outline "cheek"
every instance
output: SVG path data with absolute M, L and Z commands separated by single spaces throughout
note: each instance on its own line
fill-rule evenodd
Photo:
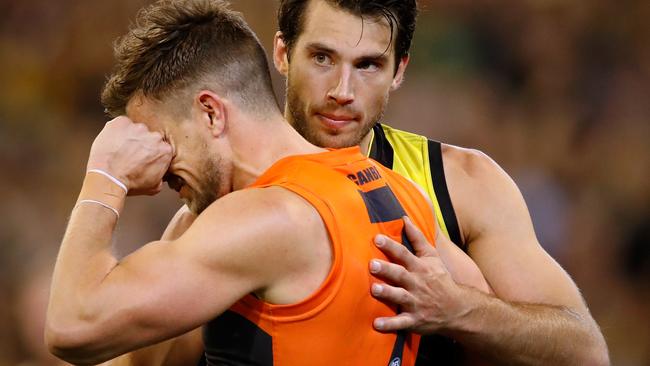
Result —
M 316 98 L 320 95 L 327 94 L 323 91 L 326 84 L 326 79 L 322 75 L 305 73 L 297 75 L 289 86 L 292 90 L 294 94 L 299 95 L 303 103 L 307 102 L 312 99 Z
M 357 99 L 361 99 L 361 103 L 363 104 L 363 109 L 369 113 L 374 114 L 377 110 L 382 109 L 385 105 L 388 98 L 389 90 L 385 85 L 374 85 L 366 84 L 364 91 L 362 96 L 357 95 Z

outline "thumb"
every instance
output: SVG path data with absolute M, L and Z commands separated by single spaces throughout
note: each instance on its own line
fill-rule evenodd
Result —
M 414 224 L 408 216 L 403 216 L 404 225 L 404 229 L 407 237 L 411 243 L 415 252 L 418 257 L 429 256 L 437 256 L 437 253 L 433 246 L 429 243 L 427 239 L 420 229 Z

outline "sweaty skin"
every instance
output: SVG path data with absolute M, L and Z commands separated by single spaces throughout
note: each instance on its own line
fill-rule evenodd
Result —
M 191 209 L 202 196 L 204 159 L 221 155 L 218 172 L 222 186 L 214 187 L 220 198 L 201 211 L 192 223 L 180 213 L 179 224 L 172 225 L 162 240 L 147 244 L 120 261 L 112 254 L 111 241 L 118 215 L 100 204 L 80 204 L 75 207 L 62 242 L 54 273 L 46 327 L 46 339 L 51 352 L 69 362 L 79 364 L 96 364 L 137 349 L 179 336 L 208 322 L 248 294 L 255 294 L 260 300 L 273 304 L 294 304 L 306 298 L 319 288 L 330 271 L 332 251 L 328 232 L 317 210 L 304 199 L 289 190 L 279 187 L 245 189 L 275 162 L 290 155 L 318 153 L 324 151 L 307 142 L 283 120 L 279 112 L 263 122 L 247 114 L 230 101 L 206 89 L 195 96 L 188 119 L 179 122 L 172 114 L 160 113 L 160 102 L 136 95 L 127 106 L 127 114 L 108 123 L 93 143 L 88 161 L 88 170 L 100 169 L 123 182 L 130 191 L 155 193 L 159 191 L 164 173 L 178 175 L 188 187 L 179 189 Z M 98 200 L 112 198 L 115 207 L 122 208 L 127 194 L 107 178 L 89 173 L 83 183 L 82 197 Z M 163 353 L 153 355 L 163 363 L 178 346 L 163 343 Z M 251 149 L 264 141 L 266 149 Z M 260 133 L 252 136 L 247 132 L 254 128 Z M 460 252 L 458 258 L 466 263 L 466 257 Z M 210 154 L 196 154 L 203 149 Z
M 62 243 L 55 270 L 48 313 L 46 339 L 51 351 L 69 362 L 84 364 L 102 362 L 129 351 L 180 335 L 205 323 L 247 294 L 256 293 L 260 299 L 277 304 L 293 303 L 307 296 L 319 286 L 329 271 L 329 238 L 316 210 L 295 194 L 280 188 L 272 187 L 265 189 L 252 189 L 225 194 L 201 213 L 193 224 L 178 239 L 153 242 L 144 246 L 122 260 L 116 260 L 111 251 L 111 239 L 117 216 L 110 210 L 96 204 L 81 204 L 74 209 Z M 190 157 L 198 141 L 205 141 L 209 149 L 221 156 L 236 155 L 244 159 L 223 164 L 224 186 L 237 190 L 247 186 L 273 162 L 290 154 L 321 152 L 305 141 L 277 115 L 274 122 L 254 122 L 242 114 L 228 101 L 208 91 L 197 95 L 191 119 L 179 123 L 167 115 L 152 114 L 159 109 L 154 101 L 136 98 L 126 109 L 131 118 L 120 117 L 108 123 L 92 145 L 88 169 L 101 169 L 124 182 L 130 190 L 153 191 L 159 189 L 164 172 L 180 175 L 190 186 L 189 203 L 198 195 L 199 186 L 191 178 L 200 176 L 202 164 Z M 260 144 L 252 137 L 242 138 L 253 126 L 282 143 L 270 144 L 261 152 L 249 148 Z M 110 190 L 114 183 L 107 179 L 97 183 L 99 192 Z M 126 199 L 123 193 L 115 199 Z
M 369 268 L 380 284 L 385 280 L 394 285 L 383 285 L 380 292 L 370 289 L 377 298 L 402 305 L 406 311 L 394 318 L 377 319 L 374 326 L 383 331 L 406 329 L 426 334 L 443 333 L 456 339 L 469 349 L 495 364 L 550 365 L 609 365 L 606 343 L 572 279 L 542 248 L 535 235 L 526 205 L 515 183 L 495 162 L 481 152 L 443 144 L 444 170 L 450 194 L 469 256 L 478 266 L 495 294 L 487 295 L 468 287 L 448 282 L 444 274 L 454 266 L 445 257 L 445 249 L 457 246 L 437 243 L 437 253 L 443 261 L 431 260 L 431 253 L 424 251 L 417 256 L 399 250 L 398 244 L 386 239 L 382 248 L 394 263 L 379 262 L 375 270 L 369 263 Z M 367 152 L 372 136 L 371 128 L 382 114 L 390 92 L 401 85 L 409 56 L 402 57 L 396 68 L 393 55 L 394 47 L 387 48 L 390 38 L 388 29 L 380 20 L 365 18 L 365 23 L 358 17 L 321 1 L 312 1 L 304 20 L 304 28 L 292 50 L 288 50 L 279 32 L 275 37 L 273 59 L 277 70 L 288 78 L 285 117 L 300 133 L 319 146 L 338 147 L 359 144 L 363 152 Z M 410 229 L 411 234 L 417 237 L 416 230 Z
M 543 249 L 536 238 L 525 202 L 513 180 L 493 161 L 481 152 L 443 144 L 443 164 L 448 187 L 468 253 L 484 275 L 496 295 L 491 296 L 463 286 L 449 286 L 429 274 L 440 272 L 441 262 L 417 265 L 429 271 L 413 270 L 404 263 L 419 263 L 407 251 L 394 258 L 396 266 L 380 265 L 376 276 L 391 283 L 377 298 L 405 306 L 415 303 L 409 317 L 401 315 L 393 319 L 378 319 L 375 325 L 383 331 L 406 329 L 426 334 L 441 333 L 452 337 L 474 353 L 495 364 L 508 363 L 531 365 L 605 365 L 609 363 L 606 345 L 576 286 L 568 275 Z M 386 58 L 376 58 L 389 44 L 390 32 L 385 22 L 367 17 L 363 19 L 323 1 L 312 1 L 305 16 L 304 27 L 293 48 L 288 50 L 280 33 L 275 37 L 274 60 L 277 69 L 287 77 L 287 119 L 309 139 L 325 146 L 344 146 L 348 143 L 358 143 L 366 153 L 373 133 L 368 127 L 377 123 L 369 116 L 380 116 L 391 92 L 401 84 L 408 59 L 405 55 L 395 68 L 392 46 Z M 336 126 L 321 117 L 323 109 L 330 115 L 344 114 L 348 111 L 364 111 L 353 115 L 358 118 Z M 440 294 L 464 300 L 440 302 Z

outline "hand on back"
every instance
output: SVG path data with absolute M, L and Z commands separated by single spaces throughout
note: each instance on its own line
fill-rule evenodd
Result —
M 369 268 L 373 276 L 387 283 L 374 283 L 371 290 L 372 295 L 381 300 L 400 306 L 400 313 L 391 318 L 378 318 L 374 324 L 377 329 L 383 331 L 392 331 L 407 329 L 422 334 L 429 334 L 439 332 L 454 323 L 466 310 L 463 301 L 464 291 L 462 285 L 472 287 L 486 293 L 490 293 L 491 289 L 476 265 L 468 256 L 442 236 L 438 237 L 437 244 L 441 247 L 435 248 L 429 243 L 424 235 L 409 219 L 405 217 L 405 232 L 416 253 L 411 253 L 404 245 L 380 234 L 375 240 L 376 244 L 388 258 L 390 262 L 374 259 Z

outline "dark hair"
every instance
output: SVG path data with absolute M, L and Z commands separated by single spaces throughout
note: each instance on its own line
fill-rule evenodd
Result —
M 387 20 L 391 29 L 391 39 L 396 30 L 395 45 L 395 52 L 396 68 L 402 57 L 408 55 L 415 27 L 418 10 L 416 0 L 321 0 L 360 17 L 366 16 L 375 17 L 382 17 Z M 281 0 L 278 12 L 278 25 L 285 43 L 290 53 L 296 41 L 304 29 L 305 13 L 310 2 L 315 0 Z
M 254 33 L 245 22 L 240 14 L 229 9 L 228 3 L 218 0 L 161 0 L 139 11 L 135 26 L 123 37 L 117 41 L 114 49 L 116 61 L 115 69 L 105 85 L 102 94 L 102 102 L 108 113 L 113 116 L 124 114 L 128 102 L 138 91 L 147 97 L 161 100 L 182 91 L 193 91 L 199 88 L 215 89 L 240 103 L 249 110 L 259 111 L 270 108 L 279 108 L 273 90 L 265 52 Z

